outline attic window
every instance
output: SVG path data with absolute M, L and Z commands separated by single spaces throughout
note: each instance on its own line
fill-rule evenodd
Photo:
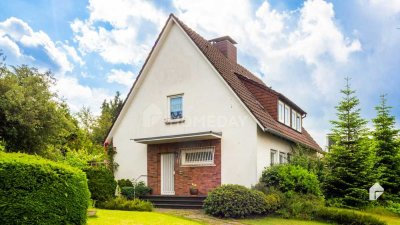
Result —
M 284 106 L 283 102 L 279 101 L 278 106 L 278 118 L 279 122 L 284 123 Z
M 299 132 L 301 132 L 302 126 L 302 118 L 300 113 L 299 113 L 288 105 L 284 104 L 282 101 L 278 101 L 278 121 L 295 130 Z
M 214 156 L 215 148 L 214 146 L 210 146 L 208 147 L 201 147 L 191 148 L 181 149 L 181 165 L 184 166 L 210 166 L 214 165 Z

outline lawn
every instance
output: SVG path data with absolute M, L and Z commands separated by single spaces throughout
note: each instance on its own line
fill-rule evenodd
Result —
M 88 225 L 132 225 L 136 224 L 145 225 L 156 225 L 158 224 L 163 225 L 167 224 L 174 225 L 198 225 L 202 223 L 200 223 L 186 219 L 170 215 L 154 212 L 142 212 L 130 211 L 108 210 L 103 210 L 97 209 L 97 217 L 90 217 L 88 220 Z
M 239 220 L 225 219 L 219 219 L 205 215 L 202 210 L 163 210 L 160 212 L 142 212 L 130 211 L 108 210 L 97 209 L 97 217 L 88 218 L 88 225 L 127 225 L 142 224 L 140 225 L 155 224 L 188 225 L 211 224 L 238 224 L 261 225 L 327 225 L 328 223 L 321 222 L 279 218 L 275 217 L 269 217 Z M 400 217 L 392 215 L 379 214 L 368 212 L 356 211 L 360 213 L 374 216 L 384 221 L 389 225 L 400 225 Z
M 241 220 L 242 223 L 252 225 L 327 225 L 328 223 L 319 222 L 315 221 L 298 220 L 292 219 L 287 219 L 272 217 L 265 217 L 265 218 Z

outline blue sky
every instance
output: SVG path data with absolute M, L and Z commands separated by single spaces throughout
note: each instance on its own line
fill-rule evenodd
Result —
M 48 0 L 30 1 L 0 1 L 0 47 L 7 56 L 7 65 L 27 64 L 43 70 L 51 70 L 59 82 L 54 88 L 69 104 L 74 113 L 84 105 L 90 107 L 96 114 L 103 99 L 112 97 L 116 91 L 120 91 L 123 95 L 127 93 L 164 23 L 171 12 L 200 34 L 209 39 L 228 34 L 237 41 L 239 62 L 259 76 L 270 86 L 286 95 L 308 112 L 304 125 L 321 145 L 325 145 L 325 136 L 330 127 L 329 120 L 335 118 L 335 106 L 340 98 L 339 91 L 344 84 L 344 77 L 349 76 L 360 100 L 363 116 L 368 119 L 375 117 L 374 106 L 378 103 L 380 94 L 388 94 L 389 104 L 393 106 L 393 112 L 399 120 L 400 114 L 400 0 L 355 0 L 351 1 L 295 0 L 264 0 L 251 1 L 243 0 L 197 1 L 177 0 L 167 1 L 123 0 L 63 1 Z

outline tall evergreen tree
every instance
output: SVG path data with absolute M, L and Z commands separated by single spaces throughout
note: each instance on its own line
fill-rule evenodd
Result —
M 364 205 L 368 203 L 368 188 L 374 184 L 376 176 L 373 172 L 373 153 L 370 147 L 370 141 L 367 136 L 368 132 L 366 127 L 367 121 L 360 116 L 359 101 L 355 94 L 355 91 L 351 89 L 349 82 L 350 78 L 346 78 L 346 86 L 341 92 L 344 96 L 336 107 L 337 113 L 337 120 L 330 122 L 333 126 L 332 131 L 332 136 L 334 143 L 329 154 L 327 156 L 327 163 L 328 171 L 326 176 L 325 185 L 326 196 L 331 199 L 336 200 L 336 202 L 343 205 L 355 207 Z
M 395 127 L 395 117 L 390 114 L 391 107 L 386 104 L 386 98 L 383 94 L 379 105 L 375 107 L 377 115 L 373 120 L 374 128 L 373 136 L 375 144 L 376 158 L 376 170 L 380 172 L 380 184 L 385 188 L 385 193 L 382 197 L 385 199 L 390 199 L 395 198 L 400 199 L 400 169 L 399 146 L 400 143 L 396 139 L 399 132 Z

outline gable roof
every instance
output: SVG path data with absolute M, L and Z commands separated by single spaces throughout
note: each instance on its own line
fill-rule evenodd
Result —
M 227 58 L 214 46 L 208 41 L 194 31 L 172 14 L 171 13 L 166 23 L 166 24 L 157 39 L 139 74 L 128 95 L 121 110 L 118 114 L 117 119 L 118 119 L 120 113 L 124 108 L 125 104 L 132 92 L 132 91 L 157 44 L 169 21 L 173 18 L 203 54 L 217 71 L 255 118 L 263 130 L 293 142 L 301 144 L 311 148 L 317 151 L 322 152 L 321 148 L 313 139 L 303 127 L 301 133 L 294 130 L 276 121 L 267 111 L 264 107 L 247 88 L 238 76 L 241 76 L 266 88 L 269 89 L 263 82 L 263 81 L 239 64 Z M 108 137 L 116 121 L 115 120 L 108 133 L 107 137 Z M 291 103 L 291 101 L 277 92 L 280 96 L 280 97 L 287 100 Z M 299 110 L 300 108 L 293 103 Z M 300 112 L 304 112 L 302 109 Z

